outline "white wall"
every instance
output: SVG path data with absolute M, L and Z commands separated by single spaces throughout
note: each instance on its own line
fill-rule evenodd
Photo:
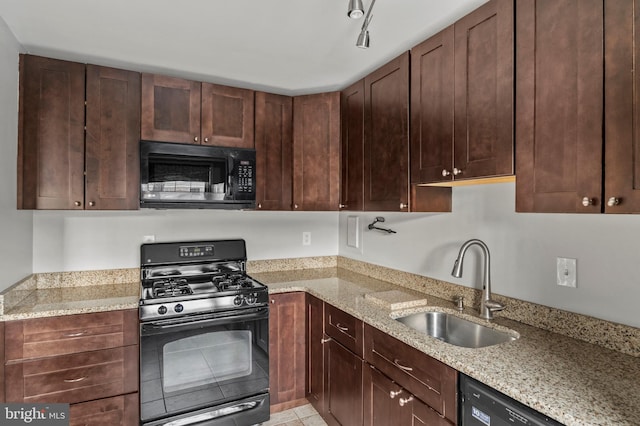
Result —
M 445 214 L 367 213 L 354 214 L 346 212 L 340 214 L 339 255 L 349 257 L 458 284 L 480 288 L 482 269 L 478 250 L 470 250 L 466 255 L 463 278 L 458 279 L 451 277 L 451 270 L 461 244 L 469 238 L 480 238 L 489 246 L 491 254 L 492 291 L 503 295 L 634 326 L 640 327 L 639 303 L 640 299 L 640 215 L 515 214 L 515 189 L 513 183 L 462 187 L 453 189 L 453 212 Z M 577 289 L 556 286 L 556 257 L 577 258 Z M 360 250 L 346 246 L 347 219 L 349 215 L 360 217 L 362 242 Z M 379 225 L 391 227 L 398 234 L 385 234 L 365 229 L 376 215 L 384 216 L 387 222 Z
M 155 235 L 157 242 L 209 239 L 242 238 L 246 239 L 248 260 L 255 260 L 336 255 L 338 251 L 338 214 L 327 212 L 276 212 L 254 211 L 190 210 L 144 210 L 129 212 L 62 212 L 38 211 L 34 213 L 33 233 L 33 269 L 34 273 L 139 267 L 139 249 L 145 235 Z M 302 233 L 306 231 L 311 231 L 311 246 L 302 246 Z
M 28 211 L 16 211 L 17 165 L 18 92 L 19 54 L 21 47 L 2 18 L 0 16 L 0 183 L 0 269 L 2 273 L 0 280 L 0 292 L 31 273 L 32 261 L 32 213 Z

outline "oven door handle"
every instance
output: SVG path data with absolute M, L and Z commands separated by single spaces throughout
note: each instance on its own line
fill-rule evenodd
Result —
M 160 333 L 169 330 L 173 332 L 180 330 L 186 330 L 221 324 L 225 324 L 264 319 L 268 319 L 269 308 L 259 308 L 246 314 L 236 315 L 230 315 L 226 312 L 225 315 L 217 314 L 194 317 L 193 319 L 185 321 L 185 318 L 177 318 L 173 320 L 164 320 L 161 322 L 142 323 L 141 327 L 141 335 L 151 335 Z

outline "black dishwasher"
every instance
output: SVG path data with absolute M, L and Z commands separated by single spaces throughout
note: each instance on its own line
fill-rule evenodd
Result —
M 460 378 L 460 426 L 523 426 L 562 426 L 562 424 L 548 417 L 477 381 L 461 373 Z

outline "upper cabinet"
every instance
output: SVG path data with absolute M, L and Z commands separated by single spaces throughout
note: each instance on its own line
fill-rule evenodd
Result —
M 292 210 L 292 187 L 293 123 L 293 101 L 291 97 L 260 92 L 256 92 L 255 99 L 255 134 L 256 156 L 256 208 L 264 210 Z
M 514 25 L 512 0 L 492 0 L 411 50 L 411 105 L 412 123 L 411 146 L 411 183 L 435 183 L 509 175 L 513 175 L 513 56 Z
M 139 168 L 138 149 L 140 134 L 140 74 L 133 72 L 81 64 L 28 55 L 20 55 L 20 100 L 18 154 L 18 209 L 138 209 Z M 85 82 L 86 86 L 86 119 L 85 114 Z
M 171 77 L 149 74 L 142 74 L 142 112 L 141 135 L 144 140 L 249 148 L 254 148 L 254 92 L 250 90 L 197 82 Z
M 609 62 L 604 60 L 604 4 L 602 0 L 569 0 L 545 1 L 528 0 L 518 2 L 516 21 L 516 71 L 516 138 L 517 142 L 516 159 L 516 210 L 522 212 L 537 212 L 596 213 L 602 210 L 604 65 Z M 623 82 L 612 77 L 612 83 L 625 85 L 622 105 L 613 107 L 623 109 L 633 108 L 631 77 Z M 621 42 L 626 36 L 632 42 L 632 32 L 623 36 L 624 28 L 614 30 L 622 37 L 611 44 Z M 631 74 L 631 48 L 626 51 L 628 66 L 623 73 Z M 607 64 L 608 79 L 621 64 Z M 631 156 L 631 140 L 627 139 L 628 148 L 623 156 Z M 619 128 L 611 125 L 607 130 L 613 135 Z M 611 99 L 620 95 L 612 87 Z M 626 0 L 609 3 L 632 4 Z M 631 114 L 626 121 L 631 127 Z M 621 118 L 613 111 L 607 113 Z M 632 15 L 628 15 L 630 25 Z
M 340 181 L 340 92 L 333 92 L 310 95 L 298 96 L 293 99 L 293 142 L 293 210 L 338 210 L 340 193 L 339 187 Z
M 406 52 L 364 78 L 364 209 L 370 211 L 408 211 L 409 207 L 409 52 Z
M 341 106 L 340 110 L 341 118 L 342 145 L 340 210 L 363 210 L 364 184 L 363 185 L 364 166 L 364 80 L 360 80 L 341 92 Z
M 640 121 L 640 74 L 634 70 L 640 48 L 640 32 L 636 23 L 640 21 L 640 0 L 606 0 L 604 13 L 605 43 L 605 67 L 604 122 L 605 152 L 604 209 L 605 213 L 640 213 L 640 133 L 637 126 Z

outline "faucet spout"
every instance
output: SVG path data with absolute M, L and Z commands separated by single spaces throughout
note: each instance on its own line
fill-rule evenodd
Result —
M 505 306 L 498 302 L 491 300 L 490 260 L 490 253 L 487 245 L 482 241 L 478 239 L 472 239 L 465 242 L 461 247 L 453 266 L 452 275 L 457 278 L 461 278 L 463 270 L 463 262 L 467 249 L 473 245 L 479 246 L 483 254 L 484 264 L 484 272 L 482 286 L 482 294 L 479 312 L 481 317 L 489 320 L 493 318 L 493 312 L 504 310 Z

